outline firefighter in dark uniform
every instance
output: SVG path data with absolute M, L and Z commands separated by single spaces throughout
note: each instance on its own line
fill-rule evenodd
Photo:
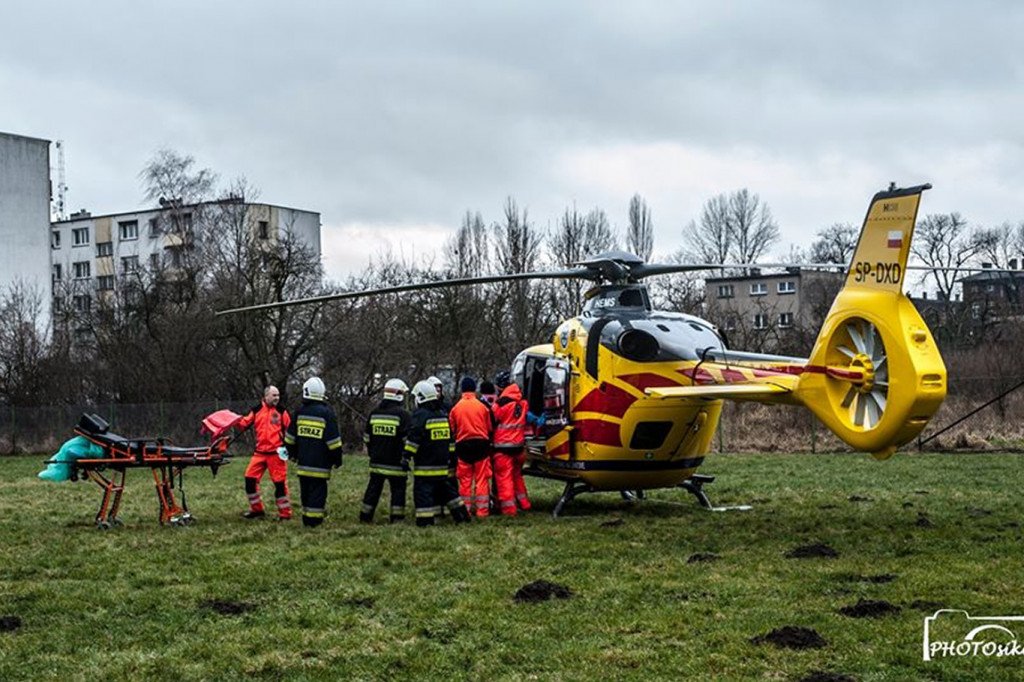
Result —
M 296 463 L 300 486 L 303 525 L 313 527 L 321 525 L 324 519 L 328 489 L 332 468 L 340 467 L 342 463 L 341 451 L 342 443 L 335 414 L 325 401 L 325 385 L 319 377 L 312 377 L 303 384 L 303 402 L 287 430 L 284 442 L 290 457 Z
M 380 404 L 369 416 L 364 429 L 364 437 L 369 457 L 370 478 L 364 496 L 359 519 L 363 522 L 371 523 L 386 480 L 390 486 L 391 502 L 389 521 L 393 523 L 404 519 L 408 465 L 405 460 L 404 443 L 409 430 L 410 416 L 403 406 L 409 387 L 400 379 L 391 379 L 386 382 Z
M 459 494 L 454 477 L 449 475 L 454 457 L 454 447 L 447 415 L 441 406 L 435 386 L 428 380 L 417 383 L 412 392 L 418 406 L 411 416 L 411 423 L 405 449 L 414 459 L 414 499 L 417 526 L 433 525 L 443 507 L 447 507 L 456 524 L 471 520 Z

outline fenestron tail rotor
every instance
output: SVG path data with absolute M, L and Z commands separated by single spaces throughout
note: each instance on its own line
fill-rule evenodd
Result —
M 849 420 L 854 426 L 869 430 L 877 426 L 885 412 L 889 387 L 886 349 L 880 332 L 872 323 L 861 318 L 851 318 L 844 323 L 842 328 L 847 338 L 843 339 L 841 335 L 834 337 L 836 343 L 835 350 L 850 360 L 844 373 L 836 371 L 826 373 L 832 381 L 843 382 L 849 386 L 840 406 L 847 409 Z

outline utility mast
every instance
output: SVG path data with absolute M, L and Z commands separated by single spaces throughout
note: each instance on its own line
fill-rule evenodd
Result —
M 55 141 L 55 146 L 57 153 L 57 182 L 56 191 L 52 201 L 52 211 L 56 221 L 67 220 L 66 208 L 67 204 L 66 200 L 67 194 L 65 158 L 64 142 L 61 140 Z

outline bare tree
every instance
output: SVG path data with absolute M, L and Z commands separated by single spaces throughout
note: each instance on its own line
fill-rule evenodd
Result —
M 817 263 L 834 263 L 845 264 L 849 262 L 856 248 L 859 232 L 854 226 L 848 223 L 835 223 L 817 232 L 817 238 L 811 245 L 809 255 L 810 260 Z
M 548 236 L 548 245 L 553 261 L 559 265 L 569 265 L 583 261 L 597 254 L 615 249 L 615 239 L 605 213 L 601 209 L 595 208 L 585 215 L 580 213 L 575 206 L 566 208 L 556 227 Z M 554 308 L 562 318 L 577 314 L 582 307 L 585 284 L 575 280 L 566 280 L 552 287 Z
M 629 208 L 629 222 L 626 233 L 626 248 L 645 261 L 650 260 L 653 250 L 654 236 L 650 210 L 645 200 L 638 194 L 634 194 L 630 201 Z
M 731 194 L 728 199 L 729 230 L 732 234 L 732 257 L 740 264 L 754 263 L 767 252 L 769 248 L 779 240 L 779 229 L 767 204 L 761 202 L 760 197 L 744 188 Z
M 691 262 L 719 264 L 728 262 L 732 249 L 733 231 L 730 227 L 730 208 L 728 198 L 724 193 L 704 202 L 699 221 L 691 221 L 684 230 L 682 253 L 684 259 Z
M 959 268 L 965 266 L 982 251 L 984 241 L 971 231 L 968 222 L 958 213 L 954 212 L 947 214 L 932 214 L 927 216 L 917 224 L 910 252 L 925 265 L 937 269 L 930 270 L 926 276 L 933 279 L 937 287 L 940 298 L 946 301 L 951 300 L 953 291 L 962 276 L 959 272 L 943 268 Z
M 195 204 L 209 199 L 214 195 L 217 175 L 209 169 L 195 169 L 195 159 L 190 155 L 186 155 L 167 148 L 162 148 L 156 152 L 139 174 L 143 187 L 145 199 L 152 201 L 162 199 L 166 202 L 173 202 L 183 205 Z
M 979 228 L 974 235 L 980 246 L 978 255 L 981 259 L 998 267 L 1004 268 L 1009 266 L 1011 260 L 1024 261 L 1024 220 L 1014 225 L 1008 222 L 989 228 Z
M 46 378 L 43 364 L 47 354 L 46 331 L 42 326 L 43 295 L 40 291 L 21 282 L 15 282 L 0 294 L 0 402 L 11 404 L 38 404 L 46 392 Z

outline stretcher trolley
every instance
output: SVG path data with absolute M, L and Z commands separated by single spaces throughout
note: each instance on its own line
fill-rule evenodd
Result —
M 73 481 L 89 478 L 104 491 L 95 519 L 96 528 L 103 529 L 122 525 L 119 516 L 127 471 L 131 469 L 149 469 L 153 477 L 159 504 L 158 520 L 161 525 L 188 526 L 195 520 L 188 510 L 183 484 L 185 470 L 191 467 L 208 467 L 214 476 L 220 467 L 229 463 L 228 447 L 234 437 L 232 429 L 240 416 L 227 410 L 222 410 L 203 418 L 203 432 L 210 434 L 211 442 L 206 446 L 184 447 L 175 445 L 165 438 L 128 438 L 111 432 L 108 423 L 96 414 L 84 414 L 73 430 L 76 436 L 88 442 L 78 457 L 63 457 L 59 455 L 46 462 L 50 467 L 59 466 L 68 467 L 68 478 Z

